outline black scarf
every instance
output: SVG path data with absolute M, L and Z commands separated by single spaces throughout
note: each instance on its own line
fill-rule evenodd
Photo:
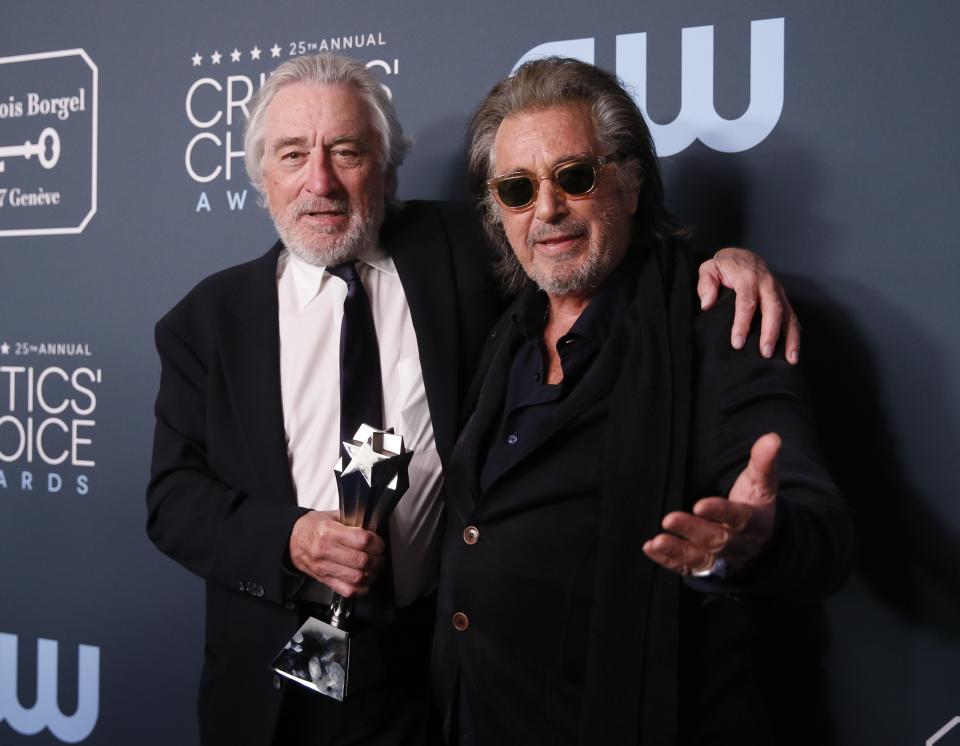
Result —
M 643 250 L 636 297 L 629 309 L 624 331 L 629 337 L 622 369 L 611 395 L 607 432 L 596 596 L 587 640 L 588 661 L 579 740 L 581 744 L 641 744 L 645 746 L 672 746 L 677 740 L 680 578 L 654 564 L 642 553 L 642 544 L 657 534 L 662 516 L 683 506 L 691 399 L 692 296 L 686 261 L 681 248 L 671 245 L 662 249 Z

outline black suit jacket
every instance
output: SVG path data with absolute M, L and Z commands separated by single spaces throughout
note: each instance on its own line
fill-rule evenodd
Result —
M 263 257 L 206 278 L 156 325 L 156 342 L 162 366 L 151 477 L 147 494 L 149 535 L 162 551 L 206 580 L 206 640 L 200 694 L 200 721 L 204 743 L 270 744 L 282 691 L 267 665 L 301 622 L 297 606 L 287 600 L 300 579 L 282 570 L 292 525 L 306 510 L 297 506 L 288 465 L 281 401 L 276 270 L 280 242 Z M 444 463 L 453 446 L 462 396 L 490 326 L 499 312 L 488 253 L 472 214 L 451 204 L 411 202 L 388 214 L 379 236 L 401 278 L 415 328 L 428 402 L 440 458 Z
M 742 352 L 729 348 L 734 299 L 731 294 L 692 324 L 685 267 L 672 250 L 649 251 L 639 273 L 637 297 L 587 374 L 553 416 L 550 431 L 523 446 L 523 459 L 481 492 L 478 484 L 486 435 L 498 423 L 511 365 L 511 337 L 519 333 L 506 314 L 494 331 L 466 404 L 474 409 L 446 470 L 447 512 L 433 667 L 448 728 L 456 722 L 458 686 L 466 686 L 476 703 L 478 743 L 631 744 L 764 744 L 760 727 L 752 734 L 740 706 L 757 695 L 751 646 L 752 601 L 730 597 L 807 596 L 835 588 L 849 566 L 849 519 L 819 456 L 799 373 L 779 356 L 767 361 L 756 354 L 757 329 Z M 659 521 L 670 510 L 687 509 L 700 497 L 727 493 L 748 459 L 752 442 L 769 430 L 782 435 L 777 535 L 765 555 L 726 583 L 701 581 L 695 591 L 645 557 L 641 545 L 659 532 Z M 580 468 L 596 472 L 599 513 L 592 528 L 568 524 L 561 509 L 549 526 L 540 507 L 553 496 L 572 503 L 566 471 Z M 597 543 L 590 557 L 571 556 L 569 535 L 581 530 L 596 530 Z M 608 418 L 602 443 L 584 443 L 577 426 L 601 413 Z M 458 631 L 451 622 L 456 611 L 468 614 L 469 627 Z M 533 658 L 553 671 L 550 678 L 526 664 Z M 540 462 L 540 481 L 531 478 L 524 465 Z M 479 541 L 464 541 L 466 526 L 478 529 Z M 561 681 L 549 690 L 542 682 Z

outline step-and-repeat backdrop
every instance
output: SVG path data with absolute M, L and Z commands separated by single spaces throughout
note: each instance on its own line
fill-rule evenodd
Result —
M 865 744 L 960 743 L 960 613 L 960 476 L 960 302 L 956 220 L 960 204 L 958 7 L 952 2 L 708 0 L 578 3 L 414 0 L 406 3 L 232 2 L 7 1 L 0 11 L 0 744 L 195 744 L 195 695 L 202 656 L 202 582 L 160 554 L 144 536 L 144 503 L 159 366 L 152 344 L 152 324 L 204 275 L 263 253 L 274 232 L 245 177 L 241 151 L 247 103 L 270 69 L 291 55 L 326 50 L 345 52 L 367 63 L 387 87 L 416 146 L 401 172 L 401 197 L 466 198 L 462 148 L 465 120 L 488 87 L 527 55 L 553 53 L 578 57 L 616 71 L 633 89 L 652 126 L 674 212 L 697 228 L 696 245 L 705 254 L 724 244 L 744 244 L 761 252 L 786 283 L 805 324 L 803 358 L 817 398 L 828 455 L 858 518 L 861 560 L 848 585 L 819 610 L 765 631 L 782 649 L 783 718 L 822 724 L 818 743 Z

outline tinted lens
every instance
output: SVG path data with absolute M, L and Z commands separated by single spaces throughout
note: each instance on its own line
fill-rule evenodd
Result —
M 506 206 L 514 208 L 524 206 L 528 204 L 533 200 L 534 188 L 534 184 L 530 177 L 524 176 L 517 176 L 501 180 L 497 185 L 497 194 L 502 203 Z
M 568 195 L 575 196 L 586 194 L 593 189 L 595 182 L 595 176 L 593 167 L 590 163 L 578 162 L 563 167 L 556 174 L 556 180 L 559 187 Z

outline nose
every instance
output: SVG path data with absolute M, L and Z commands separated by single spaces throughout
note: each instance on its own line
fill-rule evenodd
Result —
M 324 150 L 319 148 L 310 154 L 306 168 L 305 176 L 304 189 L 313 195 L 322 197 L 334 195 L 342 188 L 330 157 Z
M 565 196 L 549 176 L 541 178 L 537 198 L 535 204 L 535 217 L 543 223 L 555 223 L 568 215 L 569 211 Z

